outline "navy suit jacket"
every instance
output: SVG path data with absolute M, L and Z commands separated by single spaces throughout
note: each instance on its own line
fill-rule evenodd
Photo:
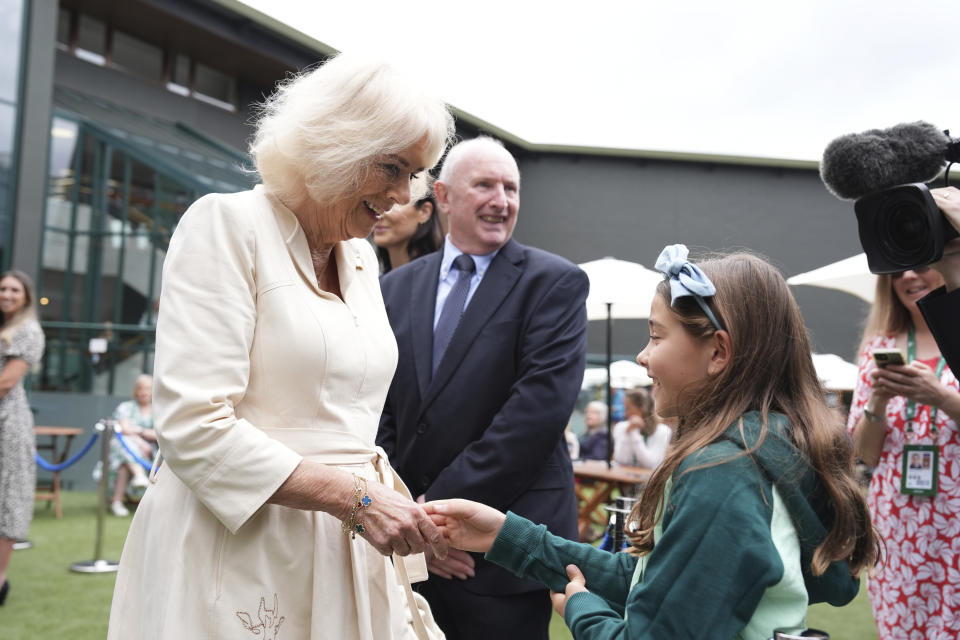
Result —
M 398 342 L 399 362 L 381 417 L 377 441 L 415 497 L 424 493 L 427 500 L 458 497 L 476 501 L 544 523 L 554 534 L 577 539 L 577 516 L 573 471 L 563 434 L 581 386 L 585 363 L 586 299 L 590 284 L 584 271 L 563 258 L 510 240 L 497 254 L 470 301 L 435 374 L 431 377 L 433 322 L 442 251 L 424 256 L 380 278 L 387 313 Z M 505 594 L 545 588 L 539 583 L 516 577 L 477 556 L 476 575 L 463 586 L 476 593 Z

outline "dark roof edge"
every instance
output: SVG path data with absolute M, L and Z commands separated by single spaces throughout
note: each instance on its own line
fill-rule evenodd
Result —
M 297 29 L 237 0 L 207 0 L 213 4 L 251 20 L 276 33 L 325 56 L 333 56 L 340 52 L 336 49 L 302 32 Z
M 450 109 L 457 119 L 463 119 L 484 132 L 522 150 L 531 152 L 661 160 L 669 161 L 756 166 L 810 170 L 819 170 L 818 161 L 807 160 L 686 152 L 682 152 L 604 147 L 533 143 L 451 105 Z
M 524 151 L 546 153 L 660 160 L 678 162 L 755 166 L 809 170 L 818 170 L 818 161 L 763 157 L 619 148 L 533 143 L 452 105 L 448 105 L 454 116 L 487 133 Z M 312 49 L 325 56 L 337 55 L 338 50 L 308 35 L 237 0 L 208 0 L 213 3 L 256 22 L 280 35 Z

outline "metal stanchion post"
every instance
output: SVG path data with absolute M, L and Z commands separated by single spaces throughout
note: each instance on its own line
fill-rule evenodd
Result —
M 100 420 L 95 426 L 95 429 L 100 432 L 101 442 L 101 475 L 99 483 L 94 559 L 90 561 L 76 562 L 71 565 L 71 571 L 85 573 L 101 573 L 114 572 L 118 570 L 118 562 L 102 559 L 103 526 L 106 513 L 106 505 L 109 475 L 109 453 L 110 441 L 113 436 L 116 421 L 112 419 Z
M 620 551 L 624 546 L 626 539 L 624 531 L 626 520 L 636 500 L 635 498 L 621 496 L 616 499 L 615 506 L 606 506 L 605 509 L 609 512 L 613 514 L 613 521 L 612 550 L 616 552 Z

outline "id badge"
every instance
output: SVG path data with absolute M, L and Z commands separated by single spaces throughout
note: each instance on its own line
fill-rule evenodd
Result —
M 903 446 L 903 465 L 901 481 L 901 494 L 932 497 L 936 495 L 937 489 L 938 446 L 932 445 L 908 445 Z

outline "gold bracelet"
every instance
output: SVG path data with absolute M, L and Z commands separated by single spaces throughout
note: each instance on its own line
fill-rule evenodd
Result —
M 367 493 L 367 483 L 366 479 L 353 473 L 355 482 L 355 492 L 351 511 L 348 518 L 342 523 L 342 530 L 344 534 L 350 534 L 352 539 L 355 539 L 357 533 L 364 534 L 366 530 L 359 516 L 361 510 L 371 504 L 372 500 Z

